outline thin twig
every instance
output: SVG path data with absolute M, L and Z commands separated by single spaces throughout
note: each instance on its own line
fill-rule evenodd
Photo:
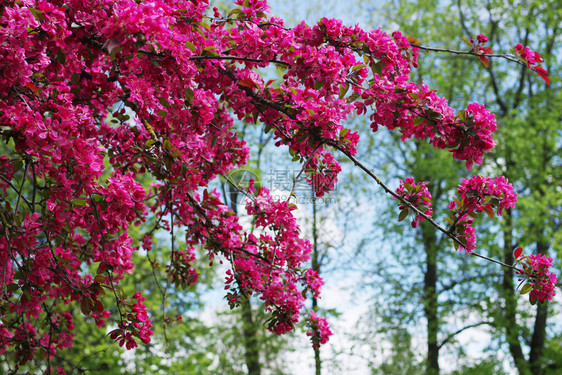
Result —
M 522 65 L 526 67 L 527 65 L 523 62 L 510 54 L 480 54 L 473 51 L 463 51 L 450 49 L 431 47 L 420 45 L 414 45 L 413 47 L 428 51 L 437 52 L 443 52 L 461 55 L 471 55 L 479 57 L 493 57 L 502 58 L 515 63 Z
M 192 56 L 187 59 L 194 61 L 201 60 L 230 60 L 247 62 L 262 63 L 273 63 L 286 66 L 287 67 L 291 67 L 291 64 L 279 60 L 273 59 L 269 60 L 265 59 L 260 59 L 250 58 L 235 56 Z M 144 52 L 143 50 L 138 52 Z
M 307 166 L 317 151 L 324 143 L 320 142 L 308 157 L 306 161 L 303 165 L 297 176 L 293 179 L 293 183 L 291 191 L 286 201 L 288 202 L 293 195 L 298 181 L 303 172 L 306 170 Z

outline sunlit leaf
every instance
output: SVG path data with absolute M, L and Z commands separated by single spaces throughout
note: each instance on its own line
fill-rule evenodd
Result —
M 489 65 L 489 61 L 488 58 L 487 58 L 483 56 L 478 56 L 479 59 L 487 69 Z
M 523 295 L 528 293 L 533 289 L 531 284 L 526 283 L 521 289 L 520 294 Z

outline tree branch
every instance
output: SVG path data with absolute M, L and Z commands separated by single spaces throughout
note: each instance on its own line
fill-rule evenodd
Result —
M 469 329 L 484 325 L 488 325 L 493 326 L 493 322 L 483 321 L 481 322 L 475 323 L 461 328 L 454 332 L 448 335 L 438 346 L 438 350 L 440 349 L 457 335 L 468 329 Z

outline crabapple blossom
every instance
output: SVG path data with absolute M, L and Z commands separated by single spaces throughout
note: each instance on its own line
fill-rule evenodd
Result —
M 237 130 L 238 123 L 263 124 L 277 146 L 286 148 L 293 160 L 302 163 L 305 178 L 319 197 L 334 189 L 341 169 L 334 152 L 355 156 L 360 135 L 344 127 L 350 116 L 367 115 L 374 133 L 381 126 L 400 132 L 402 139 L 419 138 L 465 162 L 468 170 L 495 146 L 492 135 L 496 128 L 494 116 L 482 105 L 474 103 L 457 112 L 424 82 L 412 82 L 409 72 L 418 66 L 418 49 L 405 35 L 344 25 L 340 20 L 325 18 L 309 26 L 303 22 L 289 29 L 280 18 L 268 15 L 269 8 L 265 0 L 236 0 L 236 8 L 225 15 L 204 0 L 157 0 L 142 2 L 131 0 L 7 0 L 0 7 L 0 136 L 4 144 L 0 158 L 0 265 L 1 333 L 0 354 L 13 348 L 18 365 L 32 360 L 40 347 L 49 357 L 73 342 L 73 320 L 81 311 L 99 326 L 117 326 L 108 336 L 129 350 L 152 339 L 152 324 L 140 292 L 128 299 L 120 289 L 120 282 L 134 271 L 133 253 L 152 254 L 155 231 L 185 229 L 185 239 L 170 246 L 166 269 L 170 285 L 180 288 L 197 282 L 199 273 L 194 264 L 200 249 L 210 262 L 217 257 L 231 266 L 226 276 L 227 301 L 235 307 L 243 297 L 258 296 L 269 314 L 267 328 L 279 334 L 292 330 L 305 313 L 305 290 L 317 297 L 323 280 L 305 267 L 312 247 L 301 235 L 293 212 L 296 206 L 273 199 L 266 187 L 247 189 L 246 213 L 252 217 L 256 231 L 247 231 L 213 186 L 213 181 L 248 162 L 251 150 Z M 464 181 L 453 227 L 469 244 L 474 235 L 468 214 L 496 209 L 498 214 L 515 204 L 515 196 L 505 179 Z M 430 215 L 427 188 L 411 181 L 400 196 Z M 327 341 L 331 332 L 325 319 L 310 313 L 313 346 Z M 283 73 L 267 82 L 259 68 L 275 65 Z M 100 297 L 107 293 L 115 297 L 112 308 Z M 533 56 L 524 51 L 519 54 L 529 62 Z M 54 306 L 67 306 L 61 313 Z
M 431 195 L 427 188 L 426 184 L 422 182 L 416 184 L 413 177 L 408 177 L 404 181 L 400 181 L 400 186 L 395 190 L 396 194 L 400 196 L 422 212 L 428 216 L 432 214 L 431 203 Z M 416 229 L 418 221 L 425 221 L 424 217 L 416 213 L 415 213 L 410 225 Z M 399 208 L 401 212 L 399 220 L 403 220 L 408 213 L 408 207 L 404 205 L 400 205 Z

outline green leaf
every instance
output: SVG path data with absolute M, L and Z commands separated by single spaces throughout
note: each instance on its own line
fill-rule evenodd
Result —
M 34 16 L 39 22 L 43 22 L 44 18 L 44 14 L 42 11 L 32 8 L 28 8 L 28 9 Z
M 400 222 L 402 221 L 408 216 L 409 210 L 410 209 L 406 208 L 402 210 L 399 215 L 398 220 Z
M 113 61 L 116 59 L 116 54 L 122 50 L 122 48 L 120 47 L 115 47 L 117 48 L 113 48 L 110 53 L 110 60 Z M 151 60 L 153 62 L 158 60 Z
M 17 173 L 23 166 L 23 161 L 20 159 L 19 159 L 15 161 L 12 166 L 13 173 Z
M 169 140 L 167 139 L 165 140 L 164 140 L 163 144 L 163 148 L 168 151 L 171 152 L 173 151 L 173 148 Z
M 78 206 L 85 206 L 87 203 L 88 202 L 84 199 L 76 199 L 72 201 L 73 205 Z
M 194 44 L 188 41 L 186 41 L 185 44 L 185 46 L 191 50 L 195 53 L 196 52 L 196 48 Z
M 231 10 L 228 14 L 228 18 L 230 18 L 234 15 L 237 15 L 241 13 L 241 10 L 239 9 L 235 9 Z
M 165 108 L 169 108 L 170 106 L 170 104 L 166 98 L 162 97 L 161 98 L 160 96 L 159 101 Z
M 526 283 L 521 289 L 520 294 L 523 295 L 528 293 L 533 289 L 531 284 Z
M 362 68 L 366 67 L 366 65 L 364 64 L 357 64 L 359 65 L 355 65 L 352 69 L 352 71 L 356 71 Z
M 194 98 L 194 94 L 193 90 L 189 87 L 186 88 L 185 96 L 185 100 L 190 104 L 193 102 Z
M 6 288 L 8 293 L 13 293 L 20 288 L 19 287 L 17 284 L 11 283 L 12 284 L 8 284 Z
M 380 77 L 382 74 L 382 64 L 380 62 L 376 62 L 378 63 L 371 64 L 371 67 L 373 74 L 378 74 Z
M 167 117 L 165 116 L 169 113 L 168 112 L 164 110 L 160 110 L 157 112 L 158 116 L 163 117 Z
M 345 95 L 349 89 L 350 87 L 350 86 L 347 82 L 346 84 L 342 84 L 340 87 L 339 94 L 339 98 L 342 99 Z
M 323 88 L 324 82 L 324 81 L 316 81 L 315 86 L 314 84 L 314 89 L 319 90 L 322 86 Z

